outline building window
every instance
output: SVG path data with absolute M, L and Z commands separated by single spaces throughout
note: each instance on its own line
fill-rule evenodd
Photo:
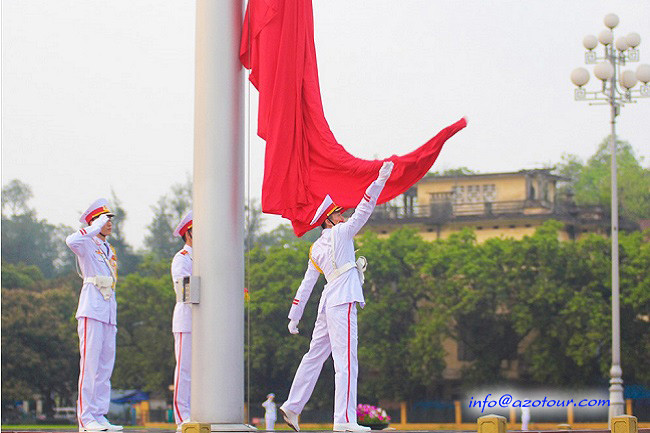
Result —
M 496 185 L 494 184 L 490 184 L 486 185 L 483 185 L 483 198 L 485 202 L 494 202 L 496 199 Z
M 453 186 L 452 189 L 452 195 L 454 203 L 464 203 L 465 201 L 465 193 L 464 186 Z
M 477 203 L 481 202 L 481 190 L 480 185 L 469 185 L 467 188 L 467 201 L 470 203 Z

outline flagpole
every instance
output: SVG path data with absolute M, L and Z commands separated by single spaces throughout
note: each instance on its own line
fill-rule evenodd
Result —
M 200 285 L 200 302 L 193 305 L 191 399 L 191 432 L 197 427 L 194 423 L 209 424 L 211 431 L 244 430 L 244 318 L 244 136 L 243 113 L 243 75 L 238 56 L 242 19 L 242 0 L 197 0 L 196 7 L 194 182 L 193 204 L 194 220 L 193 276 L 198 278 Z

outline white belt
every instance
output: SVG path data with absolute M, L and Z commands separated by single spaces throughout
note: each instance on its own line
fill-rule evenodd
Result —
M 83 282 L 93 284 L 98 287 L 111 287 L 112 289 L 113 283 L 113 278 L 110 276 L 96 276 L 94 277 L 88 277 L 84 278 Z
M 356 267 L 356 263 L 352 262 L 347 262 L 349 263 L 346 263 L 329 274 L 326 277 L 327 282 L 330 283 L 337 278 L 349 270 Z
M 111 298 L 113 290 L 113 285 L 114 281 L 112 276 L 97 276 L 93 277 L 87 277 L 83 279 L 84 284 L 89 283 L 95 285 L 103 296 L 105 300 L 109 300 Z
M 174 289 L 176 296 L 176 302 L 181 302 L 185 301 L 183 296 L 184 290 L 183 277 L 182 277 L 173 281 L 174 285 Z

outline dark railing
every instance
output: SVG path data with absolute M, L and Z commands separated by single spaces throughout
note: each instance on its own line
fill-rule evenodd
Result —
M 480 202 L 470 203 L 454 203 L 450 201 L 433 202 L 426 205 L 416 205 L 408 207 L 385 204 L 377 207 L 372 216 L 373 221 L 379 222 L 396 220 L 423 219 L 432 222 L 445 222 L 464 217 L 486 217 L 498 215 L 526 214 L 528 210 L 534 209 L 543 214 L 553 214 L 554 206 L 551 202 L 541 201 L 523 200 L 520 201 Z
M 585 230 L 589 227 L 597 226 L 604 230 L 610 226 L 610 208 L 599 205 L 576 205 L 574 201 L 557 199 L 553 202 L 542 200 L 532 200 L 462 203 L 455 203 L 449 200 L 438 200 L 426 205 L 419 205 L 411 204 L 402 206 L 394 204 L 396 201 L 377 206 L 370 219 L 370 224 L 406 224 L 410 223 L 431 224 L 445 224 L 450 222 L 477 221 L 495 218 L 550 218 L 559 220 L 572 225 L 571 230 Z M 627 231 L 639 230 L 639 223 L 637 218 L 621 207 L 619 211 L 619 229 Z

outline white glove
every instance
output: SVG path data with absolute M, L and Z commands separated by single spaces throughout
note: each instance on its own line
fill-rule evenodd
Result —
M 103 228 L 103 227 L 109 220 L 109 216 L 108 218 L 107 214 L 102 214 L 93 221 L 91 225 L 92 228 L 98 227 Z
M 391 175 L 394 164 L 392 161 L 385 161 L 382 166 L 379 172 L 379 174 L 377 179 L 378 183 L 385 184 L 388 179 Z
M 292 334 L 298 334 L 299 332 L 298 327 L 299 321 L 297 320 L 290 320 L 289 324 L 288 325 L 288 329 L 291 335 Z

